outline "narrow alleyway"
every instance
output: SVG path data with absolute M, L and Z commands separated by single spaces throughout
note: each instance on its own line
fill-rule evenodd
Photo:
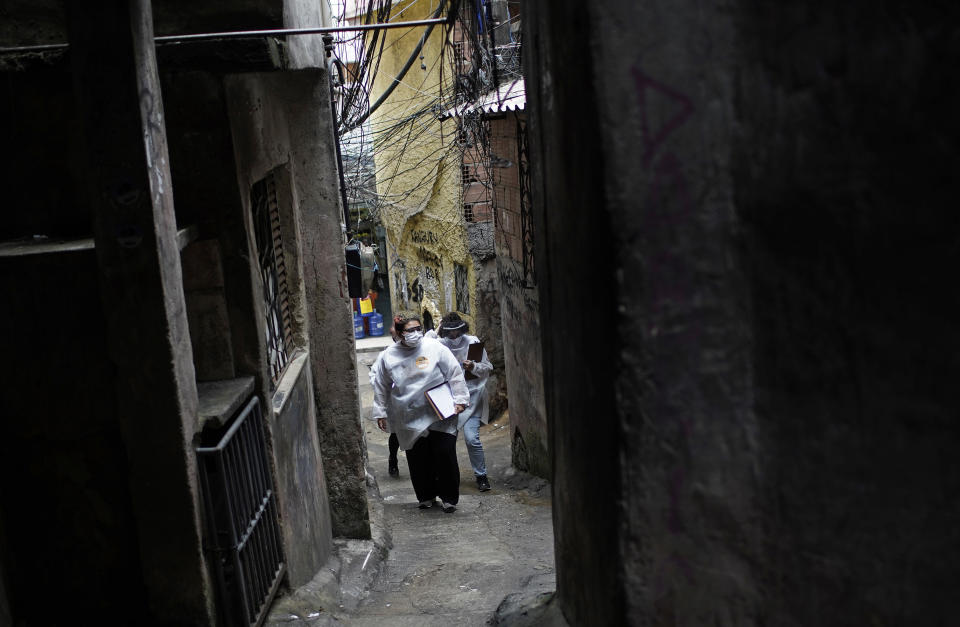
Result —
M 275 603 L 269 625 L 323 625 L 343 623 L 353 625 L 485 625 L 508 595 L 520 602 L 555 590 L 554 558 L 550 490 L 548 482 L 512 469 L 509 417 L 505 416 L 480 429 L 493 490 L 483 493 L 478 492 L 461 437 L 457 447 L 461 473 L 461 496 L 457 511 L 448 515 L 438 509 L 418 510 L 404 456 L 400 451 L 400 476 L 392 479 L 387 472 L 387 435 L 380 432 L 369 418 L 373 397 L 367 374 L 380 349 L 370 340 L 358 346 L 358 373 L 369 458 L 368 470 L 378 483 L 380 504 L 373 504 L 374 525 L 381 524 L 391 547 L 383 560 L 377 563 L 375 542 L 337 541 L 340 553 L 339 600 L 336 607 L 311 607 L 309 594 L 292 595 Z

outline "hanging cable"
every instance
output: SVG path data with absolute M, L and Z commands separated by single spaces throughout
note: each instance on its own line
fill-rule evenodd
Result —
M 426 29 L 423 35 L 412 53 L 396 77 L 390 84 L 385 91 L 378 99 L 358 120 L 352 123 L 348 130 L 355 128 L 364 122 L 372 113 L 378 109 L 394 90 L 418 57 L 422 49 L 430 35 L 436 23 L 431 23 Z M 433 16 L 434 20 L 439 18 L 447 4 L 446 0 L 444 0 L 438 7 Z

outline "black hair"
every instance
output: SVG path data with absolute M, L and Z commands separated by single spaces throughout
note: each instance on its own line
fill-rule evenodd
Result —
M 402 337 L 406 324 L 411 321 L 416 321 L 422 325 L 421 319 L 416 316 L 412 316 L 408 317 L 404 317 L 394 322 L 394 328 L 398 336 L 398 337 Z
M 446 326 L 455 327 L 464 334 L 469 333 L 469 324 L 460 317 L 458 313 L 454 312 L 450 312 L 442 317 L 440 326 L 437 332 L 440 337 L 445 337 L 446 333 L 445 328 Z

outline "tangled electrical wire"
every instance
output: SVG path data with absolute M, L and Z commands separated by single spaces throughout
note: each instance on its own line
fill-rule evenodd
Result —
M 432 27 L 411 29 L 396 37 L 388 37 L 385 31 L 376 30 L 341 39 L 335 60 L 339 71 L 337 116 L 348 204 L 363 208 L 367 220 L 377 220 L 386 215 L 412 215 L 422 208 L 436 190 L 452 185 L 456 179 L 468 182 L 467 166 L 489 170 L 489 134 L 487 121 L 471 106 L 499 83 L 519 77 L 519 38 L 510 35 L 508 45 L 494 46 L 494 28 L 507 28 L 512 32 L 520 16 L 508 19 L 494 27 L 489 0 L 442 0 L 433 15 L 454 15 L 442 25 L 439 53 L 428 59 L 422 47 Z M 367 0 L 364 10 L 349 16 L 345 10 L 338 18 L 342 25 L 351 18 L 365 24 L 402 20 L 415 4 L 429 0 L 398 2 L 391 0 Z M 413 51 L 404 69 L 414 67 L 419 55 L 419 70 L 407 71 L 385 83 L 404 88 L 382 95 L 371 105 L 370 85 L 385 84 L 380 75 L 384 54 L 404 56 L 409 49 Z M 442 209 L 441 221 L 456 230 L 464 221 L 462 185 L 457 203 Z M 373 159 L 374 153 L 393 157 Z

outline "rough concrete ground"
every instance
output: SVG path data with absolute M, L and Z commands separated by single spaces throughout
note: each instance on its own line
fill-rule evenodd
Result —
M 514 470 L 510 464 L 511 441 L 508 415 L 480 428 L 492 490 L 483 494 L 478 491 L 461 436 L 457 444 L 461 473 L 461 496 L 457 511 L 448 515 L 438 509 L 418 510 L 403 452 L 400 456 L 400 478 L 387 475 L 387 438 L 369 418 L 373 398 L 368 378 L 369 366 L 389 339 L 358 347 L 358 375 L 369 456 L 368 477 L 373 533 L 372 541 L 336 540 L 336 555 L 311 583 L 278 599 L 271 610 L 268 625 L 415 625 L 560 624 L 549 616 L 551 594 L 555 587 L 550 488 L 545 480 Z

